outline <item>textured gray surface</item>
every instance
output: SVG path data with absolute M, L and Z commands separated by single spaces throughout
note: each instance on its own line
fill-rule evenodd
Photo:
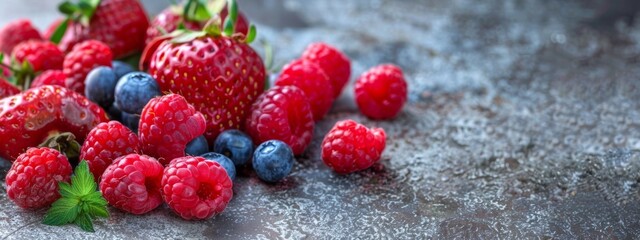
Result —
M 111 218 L 97 222 L 96 234 L 88 236 L 75 227 L 51 227 L 40 224 L 44 211 L 30 212 L 21 210 L 8 201 L 4 192 L 0 193 L 0 236 L 12 238 L 68 238 L 95 237 L 120 239 L 143 238 L 345 238 L 349 237 L 376 238 L 522 239 L 630 239 L 640 237 L 640 78 L 640 24 L 631 17 L 639 6 L 631 1 L 528 1 L 524 0 L 390 1 L 245 1 L 241 2 L 251 18 L 259 22 L 259 33 L 276 47 L 276 60 L 282 63 L 298 56 L 308 43 L 322 40 L 338 46 L 353 59 L 353 74 L 357 75 L 379 63 L 392 62 L 402 66 L 410 83 L 410 102 L 396 121 L 374 122 L 359 115 L 352 99 L 351 89 L 347 89 L 328 117 L 317 125 L 315 137 L 305 157 L 298 159 L 292 175 L 282 183 L 271 185 L 260 182 L 250 170 L 241 170 L 234 188 L 234 198 L 224 213 L 208 221 L 192 222 L 180 220 L 164 206 L 145 216 L 131 216 L 111 208 Z M 381 162 L 369 170 L 346 176 L 335 175 L 319 161 L 319 142 L 336 120 L 352 118 L 371 126 L 383 127 L 388 133 L 388 145 Z M 0 0 L 0 19 L 1 24 L 14 17 L 38 12 L 51 1 Z M 36 20 L 39 25 L 46 24 L 54 15 L 42 12 Z M 37 12 L 21 5 L 32 5 L 38 2 Z

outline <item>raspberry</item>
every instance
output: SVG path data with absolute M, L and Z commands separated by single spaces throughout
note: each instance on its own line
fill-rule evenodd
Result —
M 43 72 L 36 77 L 31 84 L 30 88 L 34 88 L 46 85 L 52 85 L 65 86 L 66 75 L 60 70 L 48 70 Z
M 322 119 L 330 109 L 334 101 L 333 88 L 331 82 L 328 77 L 318 65 L 312 62 L 304 60 L 295 60 L 285 66 L 276 81 L 275 85 L 280 86 L 285 86 L 290 85 L 295 86 L 303 90 L 309 101 L 313 113 L 314 119 L 317 121 Z
M 188 143 L 201 135 L 205 132 L 206 124 L 204 116 L 185 100 L 181 95 L 173 94 L 163 96 L 151 99 L 143 109 L 140 117 L 139 128 L 139 134 L 142 144 L 144 153 L 157 158 L 165 165 L 175 158 L 185 156 L 185 148 Z
M 65 55 L 56 45 L 50 42 L 31 40 L 19 44 L 13 49 L 12 56 L 19 63 L 26 61 L 30 64 L 34 72 L 38 72 L 48 70 L 61 70 Z
M 349 58 L 344 54 L 335 48 L 325 43 L 314 43 L 309 45 L 303 53 L 302 58 L 318 64 L 325 72 L 331 81 L 333 88 L 334 98 L 337 98 L 341 93 L 344 87 L 348 81 L 351 73 L 351 66 Z
M 252 106 L 250 114 L 246 120 L 245 129 L 247 134 L 252 137 L 253 141 L 257 145 L 269 140 L 279 140 L 288 144 L 292 149 L 294 154 L 298 155 L 302 154 L 310 142 L 312 137 L 314 126 L 314 121 L 310 105 L 303 91 L 294 86 L 276 86 L 261 95 Z
M 144 214 L 156 208 L 162 204 L 161 186 L 161 182 L 164 170 L 163 166 L 155 159 L 149 156 L 134 154 L 130 154 L 118 158 L 104 171 L 99 187 L 103 195 L 110 205 L 124 211 L 134 214 Z
M 0 31 L 0 53 L 11 54 L 15 46 L 22 42 L 33 39 L 34 40 L 42 40 L 40 33 L 35 29 L 30 20 L 26 19 L 20 19 L 9 23 L 3 27 Z
M 325 137 L 322 143 L 322 159 L 324 163 L 335 171 L 340 174 L 345 174 L 367 169 L 380 159 L 381 154 L 385 147 L 386 135 L 383 129 L 379 128 L 369 129 L 362 125 L 352 120 L 338 121 L 335 125 Z
M 401 69 L 395 65 L 389 64 L 385 64 L 373 68 L 362 74 L 356 82 L 355 87 L 355 98 L 361 112 L 366 116 L 373 119 L 390 119 L 396 117 L 402 109 L 407 99 L 407 84 L 405 80 Z
M 225 170 L 220 164 L 214 161 L 208 161 L 201 157 L 193 157 L 189 156 L 175 159 L 165 168 L 161 183 L 162 189 L 162 195 L 164 200 L 172 210 L 184 219 L 207 219 L 214 215 L 223 211 L 233 195 L 232 186 L 232 182 Z
M 68 77 L 65 83 L 66 87 L 82 94 L 85 92 L 85 79 L 91 70 L 99 66 L 105 66 L 112 67 L 112 53 L 108 46 L 101 42 L 94 40 L 89 40 L 76 45 L 73 49 L 64 59 L 63 67 L 63 71 Z
M 83 144 L 80 153 L 80 159 L 86 160 L 90 170 L 97 181 L 108 166 L 118 157 L 133 153 L 139 153 L 141 148 L 137 135 L 120 123 L 116 121 L 111 121 L 109 122 L 101 123 L 91 130 Z
M 29 148 L 26 152 L 18 156 L 6 176 L 7 194 L 10 199 L 22 208 L 35 209 L 48 206 L 60 197 L 58 190 L 58 182 L 61 181 L 69 182 L 72 169 L 68 160 L 62 153 L 50 148 Z

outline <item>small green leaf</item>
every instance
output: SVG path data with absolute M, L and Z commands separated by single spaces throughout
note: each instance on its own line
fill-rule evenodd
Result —
M 79 10 L 79 7 L 75 4 L 72 3 L 68 1 L 65 1 L 58 6 L 58 10 L 62 13 L 68 16 L 73 14 Z
M 96 191 L 82 197 L 81 200 L 86 203 L 91 205 L 102 206 L 106 206 L 107 204 L 107 202 L 99 191 Z
M 101 217 L 108 218 L 109 216 L 106 206 L 101 206 L 89 205 L 89 213 L 90 213 L 92 217 Z
M 95 191 L 96 191 L 97 185 L 91 172 L 89 171 L 88 164 L 83 159 L 75 170 L 75 174 L 71 178 L 71 185 L 75 192 L 82 196 L 87 195 Z
M 225 20 L 224 23 L 223 28 L 223 32 L 225 36 L 232 36 L 235 31 L 235 25 L 237 20 L 238 10 L 237 2 L 234 0 L 228 0 L 227 6 L 228 10 L 228 15 Z
M 251 25 L 248 33 L 245 39 L 245 42 L 248 44 L 252 43 L 255 40 L 257 33 L 256 27 L 253 25 Z
M 79 226 L 79 227 L 85 231 L 90 232 L 94 232 L 93 224 L 92 223 L 91 218 L 88 213 L 83 213 L 85 214 L 79 214 L 75 219 L 74 223 Z
M 212 17 L 211 16 L 210 12 L 208 11 L 206 3 L 203 2 L 203 0 L 188 0 L 184 8 L 183 16 L 184 16 L 186 20 L 193 21 L 202 22 L 207 20 Z
M 59 191 L 62 198 L 73 198 L 77 196 L 79 194 L 75 192 L 74 193 L 74 189 L 68 183 L 60 181 L 58 187 L 59 185 Z
M 226 0 L 209 0 L 207 4 L 207 8 L 209 12 L 213 15 L 217 15 L 224 9 L 226 2 Z
M 208 21 L 203 29 L 204 32 L 211 36 L 220 36 L 221 34 L 220 26 L 221 22 L 220 18 L 219 16 L 215 16 Z
M 49 40 L 54 43 L 57 44 L 59 44 L 67 30 L 69 24 L 70 18 L 67 18 L 61 22 L 60 25 L 56 28 L 54 32 L 51 36 Z
M 205 36 L 206 34 L 205 32 L 199 31 L 197 32 L 188 32 L 177 36 L 171 40 L 174 43 L 182 43 L 189 42 L 199 37 Z
M 51 207 L 48 211 L 43 221 L 43 224 L 57 226 L 66 224 L 74 221 L 78 215 L 80 211 L 79 206 L 79 200 L 74 198 L 65 198 L 63 197 L 54 202 Z

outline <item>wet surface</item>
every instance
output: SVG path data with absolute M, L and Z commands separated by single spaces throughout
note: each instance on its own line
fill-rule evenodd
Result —
M 246 1 L 241 5 L 258 24 L 260 36 L 275 45 L 277 63 L 282 64 L 298 56 L 307 44 L 314 41 L 326 41 L 344 50 L 353 60 L 353 72 L 356 76 L 376 64 L 390 61 L 403 67 L 410 85 L 410 101 L 399 118 L 393 121 L 375 122 L 360 115 L 354 105 L 350 87 L 346 90 L 328 117 L 317 125 L 314 139 L 305 156 L 298 159 L 291 176 L 281 183 L 273 185 L 261 183 L 249 169 L 240 170 L 234 188 L 234 198 L 224 213 L 208 221 L 190 222 L 179 219 L 164 206 L 145 216 L 131 216 L 111 208 L 111 218 L 97 222 L 96 235 L 105 238 L 269 238 L 337 238 L 356 237 L 377 238 L 518 239 L 630 239 L 640 236 L 640 82 L 640 20 L 633 17 L 640 6 L 632 1 L 498 1 L 390 1 Z M 321 163 L 319 145 L 323 136 L 337 120 L 351 118 L 370 126 L 384 127 L 389 137 L 382 161 L 371 169 L 346 176 L 336 175 Z M 12 238 L 89 237 L 75 227 L 51 227 L 40 224 L 44 211 L 30 212 L 19 209 L 9 201 L 3 191 L 0 195 L 0 236 Z M 35 13 L 22 6 L 41 1 L 0 0 L 0 5 L 12 3 L 9 8 L 0 7 L 0 24 L 20 15 Z M 46 25 L 55 15 L 43 12 L 35 22 L 40 26 Z

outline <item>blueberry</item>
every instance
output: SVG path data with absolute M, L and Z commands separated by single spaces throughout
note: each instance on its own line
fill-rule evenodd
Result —
M 113 69 L 114 73 L 115 71 L 116 79 L 120 79 L 122 77 L 127 74 L 135 71 L 135 69 L 130 65 L 126 63 L 119 61 L 113 61 L 112 63 Z
M 115 101 L 120 109 L 125 112 L 135 114 L 140 114 L 142 110 L 149 100 L 157 96 L 161 95 L 160 89 L 158 83 L 149 74 L 142 72 L 132 72 L 122 77 L 117 83 L 115 91 Z
M 86 87 L 85 90 L 85 96 L 90 100 L 96 103 L 106 109 L 113 103 L 114 99 L 114 90 L 116 87 L 117 80 L 116 76 L 114 72 L 110 67 L 100 66 L 90 71 L 85 80 Z
M 254 152 L 252 165 L 258 176 L 262 180 L 268 182 L 276 182 L 286 177 L 292 170 L 294 162 L 294 157 L 291 149 L 288 145 L 281 141 L 275 140 L 269 140 L 259 145 Z
M 233 161 L 236 166 L 244 165 L 250 160 L 253 150 L 253 143 L 250 137 L 244 133 L 238 130 L 228 130 L 221 133 L 217 138 L 214 143 L 213 151 L 220 153 L 227 156 Z
M 230 159 L 223 155 L 218 153 L 213 152 L 209 152 L 202 155 L 200 156 L 208 160 L 214 161 L 219 163 L 226 171 L 231 180 L 234 180 L 236 176 L 236 171 L 235 167 L 233 163 Z
M 185 151 L 186 154 L 192 156 L 198 156 L 208 152 L 209 151 L 208 147 L 208 143 L 206 139 L 203 135 L 202 135 L 198 137 L 189 142 L 186 146 Z
M 140 116 L 135 114 L 130 114 L 126 112 L 122 111 L 124 112 L 121 112 L 121 120 L 122 124 L 129 128 L 132 131 L 137 134 L 138 130 L 139 123 L 140 119 Z
M 111 105 L 107 110 L 110 120 L 121 121 L 122 117 L 122 112 L 115 104 L 111 104 Z

